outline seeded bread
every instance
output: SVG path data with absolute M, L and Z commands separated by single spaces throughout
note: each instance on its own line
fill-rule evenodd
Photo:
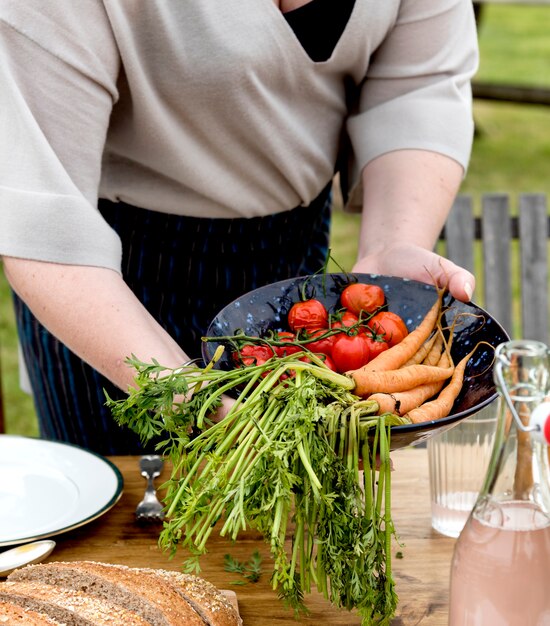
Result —
M 136 570 L 129 568 L 116 568 L 107 564 L 90 561 L 71 562 L 58 562 L 28 566 L 12 573 L 8 580 L 44 582 L 57 587 L 79 591 L 90 597 L 100 598 L 116 605 L 126 607 L 138 614 L 153 626 L 180 626 L 184 624 L 191 626 L 204 626 L 204 621 L 200 616 L 174 589 L 167 585 L 151 584 Z
M 27 609 L 15 604 L 8 603 L 0 600 L 0 626 L 14 626 L 18 625 L 27 626 L 64 626 L 58 621 L 53 619 L 46 614 Z
M 164 570 L 148 568 L 130 568 L 125 566 L 87 561 L 55 562 L 23 567 L 10 574 L 7 582 L 30 581 L 45 583 L 60 588 L 71 589 L 129 609 L 141 616 L 154 626 L 241 626 L 242 622 L 237 611 L 228 599 L 213 585 L 200 577 Z
M 0 584 L 0 601 L 8 602 L 26 609 L 40 613 L 44 613 L 66 626 L 112 626 L 116 625 L 133 626 L 148 626 L 148 622 L 135 613 L 118 605 L 112 604 L 71 589 L 65 589 L 42 583 L 32 581 L 28 582 L 12 582 L 8 581 Z
M 169 584 L 197 611 L 209 626 L 240 626 L 242 621 L 231 603 L 214 585 L 199 577 L 178 572 L 158 569 L 141 568 L 137 570 L 140 574 L 158 579 L 160 584 Z M 121 568 L 125 566 L 112 566 Z

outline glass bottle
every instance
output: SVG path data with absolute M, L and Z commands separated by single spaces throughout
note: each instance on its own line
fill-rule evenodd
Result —
M 550 381 L 549 348 L 543 343 L 525 340 L 516 340 L 501 344 L 496 351 L 494 375 L 499 394 L 497 431 L 492 454 L 484 482 L 472 511 L 455 545 L 451 568 L 449 626 L 550 626 L 550 468 L 549 464 L 550 418 L 550 403 L 546 402 Z

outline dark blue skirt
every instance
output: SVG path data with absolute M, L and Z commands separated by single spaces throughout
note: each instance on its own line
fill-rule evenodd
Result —
M 328 186 L 310 206 L 260 218 L 206 219 L 175 216 L 100 199 L 99 209 L 106 220 L 121 237 L 123 250 L 122 272 L 124 279 L 145 307 L 190 357 L 200 356 L 201 340 L 213 318 L 224 306 L 251 289 L 283 279 L 314 273 L 323 267 L 327 259 L 331 208 L 330 186 Z M 41 325 L 22 301 L 14 294 L 18 333 L 33 392 L 41 437 L 76 444 L 104 455 L 139 454 L 146 451 L 132 432 L 116 424 L 105 404 L 105 391 L 113 398 L 123 398 L 126 394 L 76 356 Z

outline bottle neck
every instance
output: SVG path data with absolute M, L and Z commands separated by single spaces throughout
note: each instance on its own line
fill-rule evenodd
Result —
M 522 503 L 541 512 L 543 524 L 546 518 L 550 525 L 550 471 L 548 447 L 539 437 L 534 436 L 530 421 L 534 409 L 543 403 L 547 392 L 546 380 L 548 371 L 545 347 L 542 356 L 535 352 L 530 341 L 519 344 L 511 341 L 499 355 L 495 368 L 495 377 L 499 390 L 499 396 L 494 409 L 498 411 L 498 419 L 493 450 L 484 482 L 474 509 L 474 516 L 488 523 L 499 518 L 503 508 Z
M 550 473 L 548 453 L 549 447 L 534 438 L 529 431 L 523 431 L 518 427 L 503 398 L 499 398 L 497 402 L 498 418 L 494 444 L 485 479 L 479 495 L 490 495 L 501 498 L 505 496 L 515 500 L 530 499 L 540 492 L 544 493 L 544 486 L 548 487 Z M 524 403 L 518 407 L 518 413 L 524 425 L 528 425 L 530 412 L 529 403 Z M 547 502 L 550 511 L 550 496 Z

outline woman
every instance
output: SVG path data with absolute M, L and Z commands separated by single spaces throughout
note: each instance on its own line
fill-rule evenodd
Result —
M 140 445 L 114 424 L 104 405 L 104 388 L 111 396 L 125 394 L 134 377 L 125 360 L 130 354 L 174 368 L 200 353 L 200 338 L 213 315 L 235 297 L 262 284 L 319 270 L 326 259 L 330 213 L 330 184 L 337 168 L 346 184 L 349 208 L 363 206 L 356 271 L 384 273 L 428 281 L 435 275 L 460 300 L 469 300 L 475 285 L 472 275 L 431 252 L 467 167 L 473 134 L 470 80 L 477 67 L 476 29 L 470 0 L 340 0 L 223 0 L 191 0 L 182 4 L 167 0 L 29 0 L 23 3 L 0 1 L 0 53 L 1 145 L 0 246 L 5 272 L 14 291 L 19 333 L 37 407 L 42 437 L 74 442 L 104 454 L 136 453 Z

